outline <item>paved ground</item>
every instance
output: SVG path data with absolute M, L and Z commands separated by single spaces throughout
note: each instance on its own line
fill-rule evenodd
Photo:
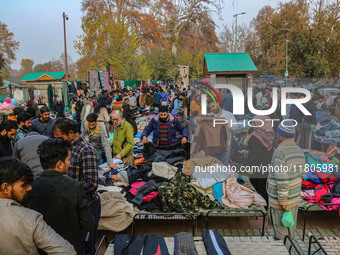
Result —
M 217 231 L 224 236 L 261 236 L 262 218 L 245 218 L 210 218 L 209 223 L 209 228 Z M 318 238 L 323 237 L 340 237 L 340 222 L 338 212 L 316 212 L 309 215 L 307 221 L 306 234 L 311 233 Z M 159 234 L 168 237 L 172 237 L 175 233 L 192 231 L 192 225 L 190 221 L 137 221 L 136 228 L 136 235 L 151 234 Z M 296 237 L 295 243 L 303 254 L 307 254 L 308 250 L 308 239 L 307 237 L 303 243 L 302 238 L 302 230 L 303 214 L 299 213 Z M 201 236 L 202 231 L 205 227 L 203 222 L 200 218 L 197 222 L 196 227 L 195 236 Z M 105 233 L 110 241 L 114 238 L 114 233 L 106 231 L 99 231 L 98 244 L 101 238 Z M 272 236 L 273 232 L 272 228 L 266 223 L 265 236 Z M 340 254 L 340 245 L 338 241 L 337 244 L 333 246 L 334 252 L 333 254 Z M 98 254 L 104 254 L 105 252 L 104 246 Z M 128 234 L 132 234 L 131 229 L 128 229 Z

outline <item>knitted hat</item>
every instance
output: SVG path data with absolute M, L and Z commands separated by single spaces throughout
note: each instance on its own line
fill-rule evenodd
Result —
M 281 122 L 277 129 L 277 133 L 282 136 L 287 137 L 294 137 L 295 133 L 295 127 L 293 122 L 289 120 L 285 120 L 287 121 L 284 121 L 284 126 Z

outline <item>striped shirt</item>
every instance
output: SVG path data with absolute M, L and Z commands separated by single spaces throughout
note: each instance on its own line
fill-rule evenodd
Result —
M 160 134 L 159 135 L 159 145 L 169 145 L 168 133 L 169 127 L 168 121 L 164 122 L 160 121 L 160 125 L 159 130 Z
M 79 181 L 82 185 L 90 201 L 92 202 L 98 199 L 97 191 L 98 185 L 98 172 L 99 160 L 98 156 L 96 152 L 90 144 L 80 136 L 71 143 L 71 151 L 70 166 L 67 175 L 72 179 Z
M 270 207 L 277 209 L 282 209 L 282 206 L 286 206 L 287 210 L 298 205 L 300 200 L 301 184 L 302 178 L 305 177 L 305 165 L 306 163 L 304 154 L 301 148 L 298 147 L 294 141 L 293 137 L 282 142 L 275 151 L 272 160 L 272 166 L 274 167 L 274 171 L 270 171 L 267 182 L 267 189 Z

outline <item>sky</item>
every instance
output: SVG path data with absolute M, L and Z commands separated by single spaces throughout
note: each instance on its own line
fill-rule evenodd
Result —
M 22 58 L 29 58 L 34 60 L 35 64 L 44 63 L 53 59 L 58 59 L 64 50 L 63 25 L 62 13 L 65 12 L 69 17 L 66 23 L 67 52 L 75 62 L 79 57 L 74 46 L 74 40 L 77 40 L 77 35 L 82 34 L 81 23 L 81 0 L 0 0 L 0 21 L 8 25 L 8 29 L 14 33 L 14 39 L 20 43 L 19 48 L 16 54 L 16 59 L 11 66 L 14 69 L 20 69 L 20 62 Z M 234 20 L 233 15 L 242 12 L 246 12 L 245 15 L 238 16 L 238 24 L 247 24 L 256 16 L 258 12 L 263 6 L 268 5 L 274 7 L 278 7 L 279 0 L 238 0 L 232 3 L 232 0 L 224 0 L 224 8 L 222 11 L 222 16 L 223 20 L 219 20 L 216 15 L 215 21 L 218 27 L 222 28 L 222 24 L 226 23 L 230 25 Z M 280 0 L 285 2 L 288 0 Z

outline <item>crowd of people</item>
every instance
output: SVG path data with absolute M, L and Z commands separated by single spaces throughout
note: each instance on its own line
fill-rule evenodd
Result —
M 66 113 L 63 101 L 58 99 L 52 110 L 45 106 L 14 109 L 15 120 L 5 120 L 0 125 L 0 212 L 2 216 L 0 237 L 3 241 L 0 250 L 0 254 L 11 254 L 15 248 L 18 254 L 36 254 L 44 252 L 51 254 L 94 254 L 101 208 L 100 199 L 97 192 L 99 166 L 106 162 L 110 169 L 117 169 L 116 160 L 121 160 L 125 166 L 136 167 L 133 151 L 137 132 L 136 113 L 149 111 L 155 114 L 141 134 L 140 138 L 143 145 L 151 143 L 157 146 L 167 146 L 179 143 L 183 145 L 190 144 L 194 147 L 197 142 L 195 135 L 198 124 L 202 122 L 201 93 L 199 86 L 178 86 L 171 82 L 162 84 L 145 85 L 131 89 L 124 88 L 109 92 L 103 89 L 98 95 L 94 92 L 80 97 L 74 96 L 71 111 Z M 296 127 L 279 124 L 272 126 L 268 124 L 248 129 L 246 138 L 243 142 L 247 145 L 248 155 L 242 165 L 293 165 L 299 167 L 306 164 L 303 149 L 311 149 L 313 145 L 313 133 L 316 127 L 316 113 L 318 109 L 331 111 L 339 120 L 340 95 L 335 99 L 325 98 L 315 92 L 309 102 L 304 105 L 313 115 L 305 117 L 295 105 L 290 106 L 285 117 L 278 111 L 269 116 L 253 116 L 254 119 L 292 119 L 298 123 Z M 280 172 L 259 178 L 251 178 L 252 184 L 269 205 L 269 217 L 275 233 L 275 237 L 281 239 L 288 234 L 293 237 L 296 225 L 290 228 L 284 227 L 281 223 L 283 213 L 291 211 L 297 221 L 297 209 L 300 197 L 302 173 L 293 174 Z M 208 99 L 208 115 L 236 122 L 239 117 L 233 115 L 233 97 L 230 91 L 219 91 L 223 105 Z M 238 127 L 228 126 L 225 134 L 228 139 L 222 150 L 207 151 L 206 155 L 214 157 L 225 165 L 229 165 L 233 160 L 233 138 L 237 137 Z M 267 109 L 271 107 L 271 88 L 255 90 L 254 101 L 259 109 Z M 291 99 L 305 96 L 300 94 L 290 94 Z
M 106 161 L 111 169 L 117 169 L 113 159 L 123 160 L 124 165 L 136 167 L 133 155 L 134 137 L 137 128 L 133 112 L 138 109 L 158 109 L 159 113 L 144 130 L 143 142 L 148 143 L 147 136 L 153 131 L 153 143 L 164 145 L 175 143 L 179 137 L 183 144 L 188 142 L 188 131 L 175 116 L 170 113 L 168 106 L 175 94 L 186 98 L 188 108 L 188 100 L 185 89 L 181 92 L 171 84 L 172 95 L 158 84 L 150 87 L 139 88 L 134 91 L 125 89 L 109 92 L 104 90 L 98 95 L 90 94 L 81 98 L 74 96 L 71 112 L 67 113 L 63 102 L 59 98 L 52 109 L 44 105 L 39 108 L 35 105 L 27 108 L 16 108 L 14 112 L 14 120 L 4 120 L 0 125 L 1 134 L 0 139 L 0 188 L 1 213 L 4 219 L 1 224 L 1 238 L 9 241 L 2 244 L 0 250 L 4 254 L 11 254 L 14 247 L 19 254 L 36 254 L 45 252 L 49 254 L 94 254 L 96 238 L 101 207 L 97 191 L 98 183 L 98 166 Z M 182 111 L 178 111 L 180 105 L 177 101 L 176 110 L 181 116 L 184 123 L 188 121 Z M 109 143 L 108 136 L 113 132 L 113 139 Z M 18 238 L 20 233 L 25 233 L 25 238 Z

